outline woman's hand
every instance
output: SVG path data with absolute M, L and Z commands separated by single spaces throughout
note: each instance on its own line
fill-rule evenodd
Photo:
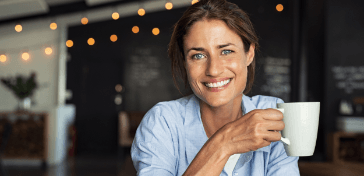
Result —
M 270 145 L 271 142 L 278 141 L 281 139 L 281 135 L 278 131 L 283 130 L 285 126 L 283 121 L 283 114 L 279 110 L 273 109 L 256 109 L 236 120 L 227 124 L 217 131 L 212 137 L 217 138 L 224 144 L 223 146 L 229 156 L 238 153 L 245 153 L 250 151 L 254 151 L 260 148 Z
M 277 131 L 280 131 L 284 128 L 283 115 L 280 111 L 273 109 L 267 109 L 265 110 L 254 110 L 234 121 L 227 124 L 218 130 L 205 144 L 196 156 L 185 172 L 183 176 L 194 175 L 218 175 L 220 174 L 228 159 L 231 155 L 239 153 L 245 153 L 250 151 L 254 151 L 258 149 L 269 145 L 271 142 L 280 140 L 281 134 Z

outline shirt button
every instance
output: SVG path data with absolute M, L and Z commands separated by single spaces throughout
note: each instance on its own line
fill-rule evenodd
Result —
M 239 174 L 236 172 L 233 174 L 237 176 Z

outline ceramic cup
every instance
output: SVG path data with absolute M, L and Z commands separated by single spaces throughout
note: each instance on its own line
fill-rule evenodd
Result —
M 284 144 L 285 150 L 288 156 L 311 156 L 313 155 L 316 144 L 319 120 L 320 106 L 320 102 L 296 102 L 292 103 L 277 103 L 277 109 L 281 111 L 284 116 L 283 121 L 285 124 L 285 128 L 281 132 L 282 136 L 281 140 Z

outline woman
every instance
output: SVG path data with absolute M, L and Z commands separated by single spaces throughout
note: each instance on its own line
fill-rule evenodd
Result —
M 297 163 L 299 157 L 288 157 L 280 140 L 281 136 L 279 132 L 284 128 L 283 117 L 282 113 L 272 108 L 276 108 L 276 103 L 283 103 L 281 99 L 265 96 L 255 96 L 251 98 L 244 95 L 249 92 L 253 84 L 255 61 L 255 51 L 258 47 L 258 40 L 248 16 L 234 4 L 221 0 L 203 0 L 189 7 L 175 26 L 169 48 L 169 55 L 172 60 L 172 68 L 174 79 L 179 75 L 195 94 L 173 101 L 157 103 L 144 117 L 138 129 L 132 146 L 131 153 L 134 165 L 139 175 L 156 175 L 160 176 L 173 175 L 201 175 L 205 176 L 232 175 L 299 175 Z

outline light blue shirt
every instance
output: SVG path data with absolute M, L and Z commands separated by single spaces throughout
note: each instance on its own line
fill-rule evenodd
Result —
M 147 112 L 137 130 L 136 135 L 131 148 L 131 155 L 135 169 L 137 170 L 137 175 L 144 176 L 179 176 L 183 174 L 199 151 L 208 139 L 203 126 L 201 119 L 199 100 L 194 94 L 177 100 L 164 102 L 159 103 Z M 275 175 L 280 176 L 284 175 L 293 176 L 299 175 L 298 163 L 298 157 L 291 157 L 287 156 L 282 143 L 278 141 L 260 149 L 241 154 L 239 159 L 233 171 L 233 176 L 256 176 Z M 283 103 L 282 99 L 266 96 L 255 96 L 251 98 L 243 95 L 242 108 L 246 114 L 255 109 L 259 109 L 276 108 L 276 103 Z M 224 169 L 220 175 L 228 176 Z

